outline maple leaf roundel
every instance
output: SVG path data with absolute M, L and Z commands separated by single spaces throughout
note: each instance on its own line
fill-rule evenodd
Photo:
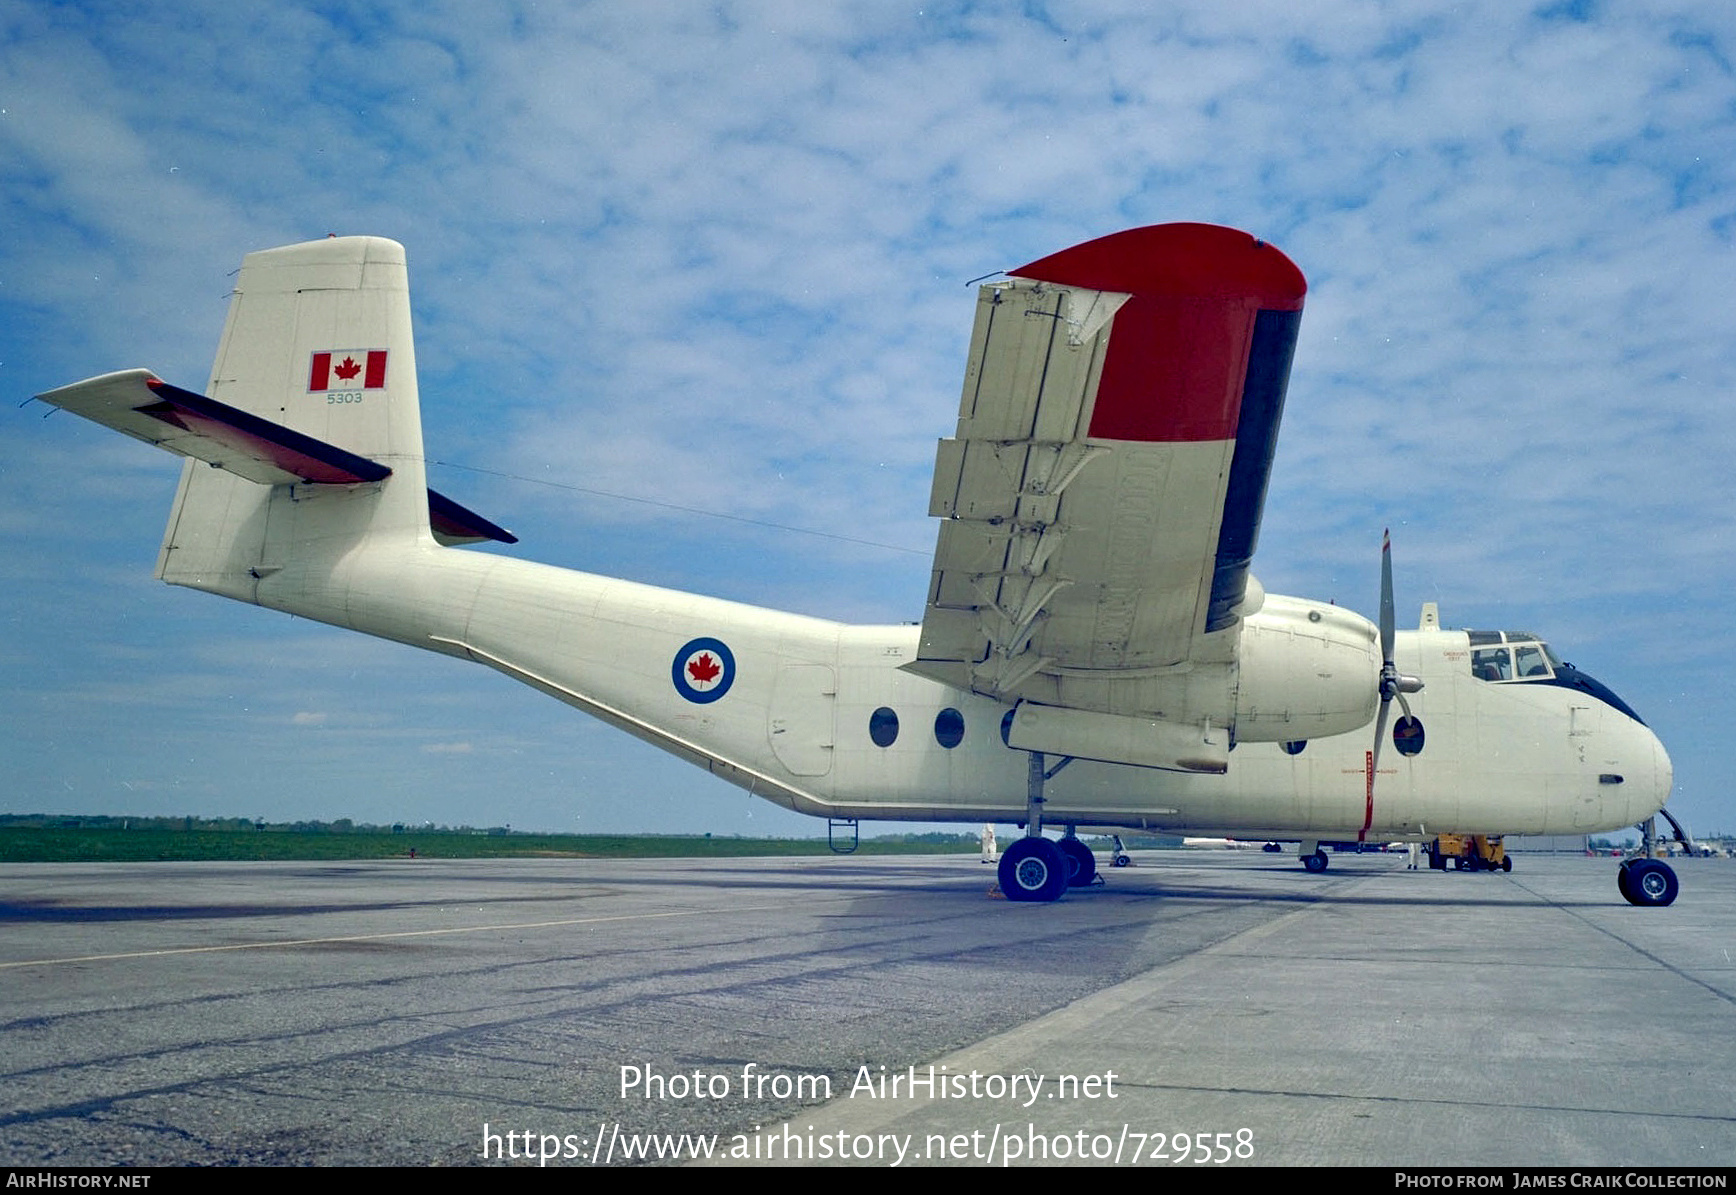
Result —
M 676 691 L 687 701 L 704 704 L 722 698 L 732 685 L 735 674 L 735 661 L 730 649 L 719 639 L 703 637 L 691 640 L 676 652 L 672 664 L 672 679 Z

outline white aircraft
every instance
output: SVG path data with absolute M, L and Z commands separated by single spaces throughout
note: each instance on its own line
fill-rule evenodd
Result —
M 1384 554 L 1380 625 L 1328 603 L 1267 594 L 1249 572 L 1304 298 L 1302 273 L 1276 248 L 1227 227 L 1175 224 L 1126 230 L 1035 261 L 980 289 L 956 437 L 940 441 L 930 507 L 942 522 L 921 626 L 849 626 L 456 548 L 512 535 L 426 486 L 404 249 L 390 240 L 345 236 L 254 253 L 245 257 L 206 395 L 183 390 L 142 369 L 110 373 L 38 397 L 187 458 L 155 570 L 158 578 L 488 665 L 785 807 L 824 818 L 1019 823 L 1027 832 L 1001 855 L 1000 886 L 1012 900 L 1049 901 L 1098 874 L 1077 826 L 1297 842 L 1309 871 L 1326 868 L 1321 841 L 1418 841 L 1439 833 L 1580 834 L 1629 827 L 1659 811 L 1672 787 L 1671 765 L 1658 739 L 1612 691 L 1562 662 L 1534 635 L 1442 630 L 1431 604 L 1416 633 L 1394 633 L 1389 554 Z M 1664 863 L 1632 860 L 1618 885 L 1634 904 L 1669 904 L 1677 881 Z M 1403 707 L 1383 755 L 1391 702 Z

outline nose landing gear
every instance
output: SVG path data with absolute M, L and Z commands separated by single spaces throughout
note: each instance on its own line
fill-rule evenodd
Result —
M 1622 896 L 1634 906 L 1668 906 L 1675 900 L 1679 889 L 1677 877 L 1669 865 L 1653 857 L 1655 837 L 1655 819 L 1648 819 L 1639 826 L 1642 833 L 1642 856 L 1626 860 L 1618 868 L 1617 884 Z M 1692 851 L 1692 841 L 1675 818 L 1666 811 L 1659 810 L 1675 829 L 1676 837 Z
M 1650 859 L 1634 859 L 1623 862 L 1618 871 L 1617 884 L 1622 896 L 1631 904 L 1638 906 L 1666 906 L 1672 904 L 1678 893 L 1678 881 L 1672 869 L 1662 861 Z

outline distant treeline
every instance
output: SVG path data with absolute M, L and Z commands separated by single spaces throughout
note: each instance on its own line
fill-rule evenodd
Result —
M 520 832 L 507 827 L 369 826 L 342 819 L 331 822 L 266 823 L 249 819 L 86 815 L 0 815 L 0 862 L 59 862 L 530 857 L 726 857 L 827 854 L 826 839 L 781 839 L 702 835 L 585 835 Z M 979 849 L 975 834 L 927 832 L 861 838 L 859 850 L 865 854 L 960 853 Z
M 215 818 L 187 816 L 74 815 L 33 813 L 29 814 L 0 814 L 0 829 L 19 827 L 43 829 L 81 829 L 232 832 L 279 832 L 324 834 L 433 832 L 472 834 L 509 834 L 510 827 L 437 826 L 433 823 L 380 825 L 341 819 L 329 822 L 319 821 L 273 822 L 244 818 Z

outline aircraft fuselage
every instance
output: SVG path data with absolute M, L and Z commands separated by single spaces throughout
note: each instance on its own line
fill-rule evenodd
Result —
M 259 604 L 485 663 L 799 813 L 840 818 L 1023 822 L 1029 755 L 1002 742 L 1005 704 L 903 671 L 915 654 L 919 627 L 846 625 L 511 559 L 412 543 L 391 551 L 376 543 L 326 571 L 294 566 L 267 573 L 253 597 Z M 1473 676 L 1465 631 L 1399 632 L 1395 662 L 1425 683 L 1409 702 L 1425 729 L 1423 750 L 1411 757 L 1385 744 L 1371 803 L 1366 775 L 1372 728 L 1311 740 L 1238 742 L 1222 776 L 1075 759 L 1047 781 L 1045 821 L 1052 823 L 1262 837 L 1387 840 L 1449 832 L 1582 834 L 1632 825 L 1663 805 L 1672 782 L 1669 759 L 1648 727 L 1593 695 L 1555 684 L 1491 683 Z M 1337 607 L 1274 596 L 1243 622 L 1243 667 L 1257 670 L 1260 651 L 1287 651 L 1272 623 L 1315 609 L 1336 620 L 1366 621 Z M 1378 656 L 1360 682 L 1371 692 Z

